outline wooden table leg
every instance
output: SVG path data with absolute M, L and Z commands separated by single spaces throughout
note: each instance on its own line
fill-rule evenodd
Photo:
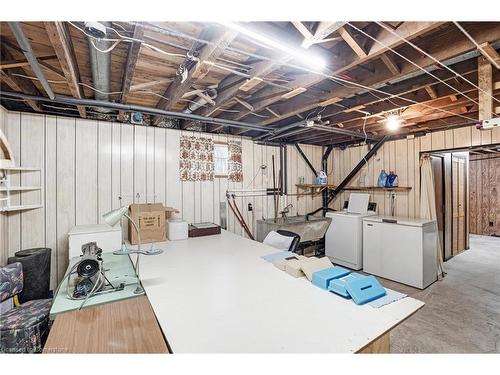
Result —
M 373 341 L 362 349 L 356 353 L 359 354 L 386 354 L 390 353 L 390 332 L 387 332 L 381 336 L 377 339 Z

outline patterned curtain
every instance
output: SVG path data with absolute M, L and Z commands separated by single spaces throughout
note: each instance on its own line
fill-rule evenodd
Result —
M 237 141 L 229 141 L 228 144 L 229 155 L 228 164 L 228 177 L 229 181 L 236 182 L 243 182 L 242 161 L 242 146 L 241 142 Z
M 214 178 L 214 147 L 213 140 L 208 138 L 189 136 L 180 136 L 180 177 L 181 181 L 212 181 Z

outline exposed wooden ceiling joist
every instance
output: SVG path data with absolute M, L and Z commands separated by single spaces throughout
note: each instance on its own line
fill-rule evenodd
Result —
M 487 42 L 480 45 L 482 49 L 480 50 L 484 57 L 488 59 L 493 65 L 497 67 L 500 66 L 500 56 L 498 52 L 492 47 L 490 43 Z
M 207 34 L 215 34 L 212 38 L 212 43 L 207 45 L 202 45 L 201 43 L 195 42 L 189 53 L 190 56 L 198 56 L 198 62 L 188 68 L 187 75 L 185 79 L 181 75 L 177 75 L 173 82 L 169 86 L 163 95 L 165 98 L 160 99 L 156 107 L 161 109 L 168 110 L 172 109 L 173 107 L 191 87 L 198 79 L 192 76 L 199 68 L 200 63 L 215 62 L 237 35 L 237 32 L 233 30 L 213 30 L 211 29 L 202 31 L 203 34 L 201 39 L 207 38 Z M 190 66 L 190 57 L 186 58 L 185 64 Z M 157 124 L 161 118 L 155 116 L 154 123 Z
M 309 111 L 319 106 L 320 103 L 332 97 L 346 97 L 366 90 L 362 88 L 354 88 L 341 86 L 316 101 L 312 101 L 307 104 L 299 103 L 293 100 L 283 104 L 284 108 L 280 108 L 282 113 L 281 120 L 293 116 L 298 113 Z M 439 60 L 443 61 L 462 54 L 470 50 L 471 46 L 468 40 L 460 36 L 454 39 L 450 39 L 437 50 L 433 52 L 433 56 Z M 473 32 L 475 39 L 481 42 L 496 40 L 500 40 L 500 25 L 492 28 L 478 28 Z M 370 88 L 384 83 L 391 79 L 398 78 L 389 72 L 381 72 L 374 76 L 370 76 L 365 80 L 359 83 Z M 420 55 L 414 59 L 414 63 L 424 68 L 434 64 L 434 62 L 425 56 Z M 416 66 L 409 64 L 402 67 L 400 76 L 406 75 L 419 70 Z M 261 121 L 260 125 L 266 125 L 275 122 L 275 118 Z M 402 26 L 397 30 L 400 30 Z
M 127 103 L 128 96 L 130 92 L 131 86 L 132 81 L 134 76 L 135 70 L 141 47 L 141 43 L 135 41 L 130 43 L 125 69 L 121 91 L 122 91 L 120 100 L 123 104 Z M 132 35 L 133 39 L 142 40 L 144 35 L 143 28 L 139 25 L 135 25 Z M 125 112 L 121 111 L 120 110 L 118 118 L 123 120 L 126 116 Z
M 4 71 L 0 69 L 0 82 L 4 83 L 8 86 L 14 91 L 32 95 L 38 95 L 39 93 L 36 87 L 30 80 L 8 74 Z M 3 60 L 13 60 L 12 54 L 1 46 L 0 51 L 0 58 Z M 42 112 L 42 108 L 40 106 L 36 101 L 32 100 L 26 100 L 26 102 L 34 111 L 38 112 Z M 12 68 L 10 73 L 25 75 L 25 71 L 21 68 Z
M 387 48 L 381 48 L 377 45 L 373 45 L 365 59 L 361 59 L 353 53 L 350 57 L 343 59 L 338 66 L 335 67 L 330 75 L 337 75 L 360 64 L 364 63 L 379 56 L 387 51 Z M 395 32 L 400 36 L 407 39 L 411 39 L 430 31 L 440 26 L 443 23 L 435 22 L 406 22 Z M 251 102 L 257 112 L 270 105 L 280 100 L 278 94 L 283 91 L 275 87 L 267 87 L 254 96 L 266 98 L 257 103 Z M 303 87 L 307 88 L 316 84 L 326 78 L 321 75 L 308 74 L 300 77 L 288 85 L 291 87 Z M 395 48 L 403 43 L 400 39 L 389 33 L 384 30 L 376 37 L 388 47 Z M 240 120 L 251 113 L 249 111 L 243 111 L 239 114 L 226 117 L 236 120 Z M 323 102 L 330 99 L 329 97 L 320 101 Z
M 45 27 L 51 43 L 58 58 L 60 66 L 67 81 L 72 95 L 76 98 L 82 99 L 84 96 L 83 90 L 80 84 L 80 74 L 75 53 L 73 47 L 72 40 L 64 22 L 57 21 L 53 22 L 45 22 Z M 79 113 L 82 118 L 86 118 L 86 110 L 84 106 L 77 106 Z
M 21 58 L 23 59 L 18 59 L 9 61 L 5 61 L 0 63 L 0 70 L 13 69 L 11 68 L 22 67 L 27 67 L 30 65 L 26 58 Z M 37 57 L 37 58 L 40 64 L 43 61 L 57 60 L 57 56 L 55 55 L 47 55 L 49 56 L 45 56 Z
M 344 40 L 356 54 L 357 55 L 361 58 L 365 58 L 367 57 L 367 53 L 366 53 L 361 45 L 355 38 L 349 30 L 345 27 L 340 27 L 338 31 L 340 35 Z

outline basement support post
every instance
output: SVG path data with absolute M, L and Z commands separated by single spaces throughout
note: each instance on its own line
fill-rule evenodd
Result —
M 322 156 L 321 165 L 322 169 L 326 174 L 328 170 L 328 159 L 333 149 L 333 145 L 328 145 L 323 155 Z M 325 216 L 327 211 L 328 211 L 328 189 L 324 189 L 322 193 L 323 212 L 323 216 Z
M 302 149 L 300 148 L 299 144 L 296 143 L 295 146 L 299 153 L 302 157 L 310 169 L 314 174 L 317 178 L 318 174 L 318 173 L 314 167 L 310 162 L 307 157 L 304 153 Z
M 355 176 L 361 169 L 369 160 L 382 146 L 386 141 L 390 139 L 390 135 L 386 135 L 378 141 L 358 163 L 344 179 L 340 183 L 334 190 L 330 191 L 328 199 L 326 203 L 326 208 L 335 198 Z M 311 215 L 313 215 L 322 210 L 325 207 L 321 207 L 311 212 L 306 215 L 307 219 Z

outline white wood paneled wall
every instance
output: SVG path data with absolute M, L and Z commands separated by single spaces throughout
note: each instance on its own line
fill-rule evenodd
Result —
M 75 225 L 102 222 L 102 214 L 113 208 L 132 203 L 160 202 L 180 210 L 184 219 L 190 222 L 212 221 L 218 223 L 220 219 L 220 203 L 226 201 L 226 189 L 259 188 L 272 187 L 272 174 L 271 157 L 275 155 L 277 172 L 279 168 L 279 148 L 257 145 L 247 138 L 199 133 L 191 133 L 196 136 L 212 137 L 215 141 L 226 141 L 230 138 L 242 140 L 244 179 L 241 183 L 228 182 L 227 178 L 218 178 L 209 182 L 181 182 L 179 178 L 179 136 L 189 132 L 108 122 L 14 112 L 2 109 L 0 123 L 12 146 L 18 165 L 43 167 L 43 194 L 44 208 L 30 211 L 0 214 L 1 242 L 0 260 L 2 264 L 18 250 L 31 247 L 44 246 L 52 248 L 52 288 L 56 285 L 67 268 L 67 232 Z M 256 220 L 273 216 L 273 200 L 271 196 L 237 198 L 239 207 L 253 232 Z M 290 193 L 296 193 L 295 184 L 300 176 L 304 176 L 307 181 L 312 181 L 313 175 L 294 147 L 288 147 L 288 185 Z M 281 198 L 280 209 L 289 203 L 293 204 L 292 214 L 304 214 L 321 205 L 320 198 L 300 198 L 291 196 Z M 318 170 L 320 167 L 322 149 L 318 147 L 303 145 L 303 149 Z M 243 231 L 232 213 L 227 212 L 227 229 L 243 236 Z M 13 194 L 13 202 L 26 203 L 33 197 L 23 192 L 22 201 L 18 194 Z M 253 211 L 248 213 L 247 204 L 252 203 Z M 261 164 L 267 166 L 263 173 L 260 168 Z M 123 200 L 120 204 L 119 195 Z
M 464 147 L 500 143 L 500 127 L 492 130 L 478 130 L 472 126 L 430 133 L 422 137 L 386 142 L 380 150 L 369 160 L 365 168 L 371 186 L 376 186 L 380 170 L 385 169 L 387 173 L 392 169 L 398 175 L 399 185 L 412 187 L 411 191 L 407 193 L 396 193 L 395 212 L 396 216 L 418 217 L 420 212 L 420 175 L 419 156 L 420 152 L 437 150 L 454 149 Z M 333 157 L 329 159 L 329 180 L 334 184 L 338 184 L 368 151 L 367 146 L 348 148 L 344 150 L 335 149 L 332 153 Z M 371 200 L 377 203 L 379 214 L 390 215 L 390 194 L 386 192 L 371 193 Z M 332 208 L 339 209 L 344 201 L 348 199 L 350 192 L 344 192 L 331 204 Z M 359 186 L 360 171 L 349 185 Z

